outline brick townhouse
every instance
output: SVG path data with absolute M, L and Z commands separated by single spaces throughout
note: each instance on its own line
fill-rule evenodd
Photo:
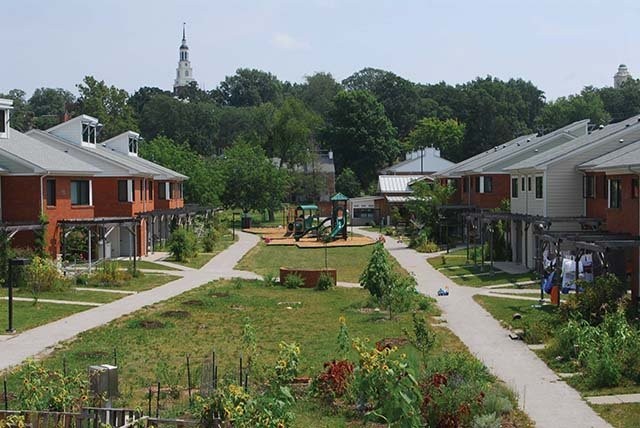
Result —
M 98 144 L 98 137 L 101 127 L 97 119 L 86 115 L 79 116 L 44 131 L 33 130 L 23 134 L 9 127 L 11 101 L 0 100 L 0 167 L 2 198 L 2 222 L 14 229 L 14 246 L 32 246 L 33 230 L 42 211 L 49 221 L 45 240 L 53 257 L 64 251 L 64 234 L 75 227 L 81 227 L 92 231 L 94 254 L 100 257 L 115 257 L 147 254 L 157 241 L 168 238 L 171 222 L 184 206 L 183 193 L 183 181 L 188 177 L 138 157 L 139 134 L 128 131 Z

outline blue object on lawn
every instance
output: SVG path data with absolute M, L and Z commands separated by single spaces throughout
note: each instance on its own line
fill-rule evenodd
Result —
M 442 288 L 440 288 L 437 293 L 439 297 L 440 296 L 447 296 L 449 295 L 449 291 Z

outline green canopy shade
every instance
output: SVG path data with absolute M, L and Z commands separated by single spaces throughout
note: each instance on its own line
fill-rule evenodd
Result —
M 345 196 L 345 195 L 341 193 L 337 193 L 337 194 L 332 197 L 331 196 L 331 201 L 348 201 L 349 198 Z
M 317 205 L 301 205 L 297 208 L 304 210 L 317 210 L 319 209 Z

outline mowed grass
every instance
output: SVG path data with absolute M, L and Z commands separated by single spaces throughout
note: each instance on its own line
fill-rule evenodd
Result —
M 235 269 L 252 271 L 262 275 L 269 274 L 277 275 L 280 267 L 311 269 L 320 269 L 325 268 L 325 248 L 300 248 L 293 246 L 269 246 L 261 243 L 248 252 L 238 264 Z M 370 245 L 361 247 L 327 247 L 327 267 L 337 269 L 338 281 L 357 283 L 362 272 L 366 266 L 373 250 L 374 246 Z M 390 258 L 398 270 L 402 270 L 391 256 Z
M 164 265 L 144 260 L 136 261 L 136 269 L 160 270 L 174 271 L 178 269 Z M 127 260 L 117 260 L 116 262 L 120 268 L 133 268 L 133 261 Z
M 481 287 L 490 285 L 507 284 L 514 284 L 522 282 L 532 281 L 536 279 L 534 273 L 511 274 L 499 271 L 497 271 L 492 275 L 488 274 L 468 276 L 454 278 L 450 278 L 459 285 L 477 287 Z
M 476 295 L 473 299 L 477 302 L 493 316 L 497 320 L 512 328 L 517 329 L 523 328 L 527 319 L 537 317 L 541 314 L 548 314 L 552 316 L 558 316 L 557 312 L 558 310 L 555 305 L 543 305 L 541 309 L 537 307 L 537 302 L 529 300 L 521 300 L 480 295 Z M 518 313 L 523 317 L 520 319 L 513 319 L 514 313 Z
M 15 330 L 19 333 L 38 326 L 55 321 L 75 313 L 90 309 L 89 306 L 70 305 L 39 303 L 35 306 L 33 302 L 24 302 L 14 301 L 13 308 L 14 312 L 13 325 Z M 8 310 L 8 302 L 5 300 L 0 300 L 0 334 L 4 334 L 5 329 L 8 327 L 8 320 L 7 316 Z
M 145 273 L 140 276 L 127 281 L 119 287 L 110 287 L 114 290 L 135 291 L 137 292 L 144 291 L 160 286 L 177 279 L 181 278 L 180 276 L 157 273 Z M 91 283 L 87 286 L 82 287 L 90 288 L 93 286 L 99 289 L 99 287 Z
M 49 291 L 41 292 L 37 294 L 38 299 L 46 299 L 70 301 L 88 302 L 97 303 L 107 303 L 126 296 L 126 294 L 101 292 L 99 291 L 92 291 L 76 290 L 74 288 L 58 291 Z M 13 290 L 14 297 L 29 298 L 34 298 L 34 294 L 30 290 L 23 288 L 18 288 Z M 0 296 L 7 296 L 7 289 L 0 289 Z
M 631 403 L 627 404 L 603 405 L 592 405 L 593 409 L 608 422 L 613 426 L 617 428 L 636 428 L 640 426 L 640 403 Z
M 195 269 L 199 269 L 209 262 L 215 256 L 226 249 L 238 239 L 236 236 L 235 241 L 231 232 L 223 235 L 215 244 L 212 252 L 199 252 L 197 256 L 185 262 L 175 261 L 171 256 L 163 260 L 165 261 L 184 266 Z

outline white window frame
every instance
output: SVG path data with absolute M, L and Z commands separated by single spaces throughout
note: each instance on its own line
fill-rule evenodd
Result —
M 542 175 L 537 175 L 535 176 L 534 177 L 534 196 L 536 200 L 543 200 L 545 195 L 544 182 L 544 176 Z M 542 184 L 541 185 L 542 193 L 541 197 L 538 197 L 537 190 L 537 181 L 539 177 L 540 179 Z
M 484 193 L 484 176 L 479 176 L 479 186 L 478 193 Z
M 2 117 L 0 117 L 0 121 L 3 121 L 4 129 L 4 130 L 0 132 L 0 138 L 8 138 L 9 134 L 9 129 L 10 125 L 9 120 L 10 117 L 9 110 L 5 109 L 0 109 L 0 113 L 2 114 Z
M 81 130 L 81 143 L 91 144 L 95 145 L 97 140 L 97 128 L 95 124 L 88 122 L 83 122 Z M 85 140 L 85 126 L 87 130 L 87 140 Z
M 618 178 L 614 178 L 616 179 L 608 179 L 608 183 L 607 188 L 608 192 L 607 197 L 607 208 L 610 209 L 620 209 L 622 206 L 622 180 Z M 618 193 L 617 191 L 618 199 L 618 206 L 614 207 L 611 206 L 611 201 L 613 193 L 612 190 L 612 185 L 613 181 L 617 181 L 618 183 Z
M 165 200 L 170 200 L 172 195 L 171 196 L 171 192 L 170 181 L 169 183 L 168 181 L 164 183 L 165 187 Z
M 132 179 L 128 179 L 127 182 L 127 201 L 131 203 L 134 202 L 134 182 Z

